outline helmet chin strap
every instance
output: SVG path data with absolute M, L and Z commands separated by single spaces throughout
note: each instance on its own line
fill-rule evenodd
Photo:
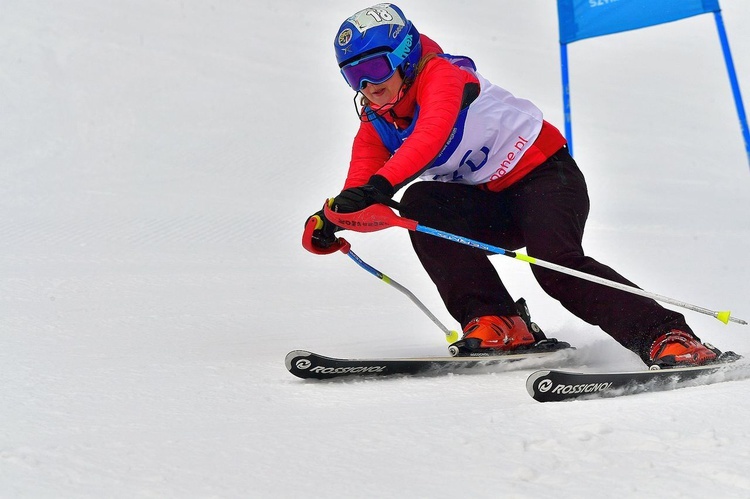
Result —
M 379 106 L 373 103 L 370 103 L 370 107 L 377 113 L 381 115 L 394 107 L 403 97 L 406 89 L 403 82 L 397 94 L 387 103 L 381 106 Z
M 397 105 L 404 96 L 408 88 L 404 80 L 401 85 L 397 94 L 391 101 L 381 106 L 379 106 L 371 102 L 368 106 L 379 116 L 383 116 Z M 368 116 L 362 114 L 357 104 L 357 97 L 362 91 L 356 91 L 354 98 L 354 105 L 360 121 L 367 122 L 373 121 Z

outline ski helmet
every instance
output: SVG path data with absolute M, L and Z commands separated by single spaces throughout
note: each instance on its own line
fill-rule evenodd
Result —
M 366 82 L 377 84 L 387 80 L 399 69 L 406 80 L 415 74 L 417 64 L 421 56 L 421 45 L 418 31 L 397 6 L 387 3 L 382 3 L 357 12 L 342 23 L 334 42 L 337 60 L 343 76 L 349 85 L 356 91 L 362 90 Z

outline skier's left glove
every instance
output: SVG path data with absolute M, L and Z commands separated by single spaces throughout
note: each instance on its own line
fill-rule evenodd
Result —
M 349 213 L 362 210 L 373 204 L 380 203 L 386 203 L 390 201 L 396 191 L 387 179 L 379 175 L 373 175 L 368 181 L 368 183 L 360 187 L 348 188 L 335 197 L 331 206 L 332 210 L 339 213 Z

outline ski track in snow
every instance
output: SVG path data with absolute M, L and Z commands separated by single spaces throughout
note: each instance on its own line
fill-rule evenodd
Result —
M 0 158 L 0 476 L 0 497 L 48 498 L 151 497 L 509 497 L 750 497 L 750 432 L 746 424 L 748 380 L 612 399 L 556 404 L 536 404 L 525 391 L 525 379 L 533 369 L 433 377 L 303 382 L 284 369 L 284 354 L 298 347 L 337 357 L 446 355 L 444 336 L 406 297 L 359 269 L 343 255 L 312 256 L 299 247 L 303 221 L 341 188 L 356 123 L 351 97 L 333 62 L 330 43 L 340 22 L 360 6 L 339 0 L 312 7 L 302 1 L 248 3 L 146 0 L 125 3 L 75 0 L 63 4 L 37 0 L 6 4 L 0 19 Z M 651 291 L 749 318 L 750 177 L 712 19 L 700 17 L 569 46 L 576 155 L 589 184 L 592 206 L 585 243 L 587 251 Z M 422 31 L 439 40 L 450 53 L 472 55 L 485 77 L 542 106 L 548 120 L 561 127 L 556 9 L 547 2 L 474 2 L 470 6 L 412 0 L 401 5 Z M 574 318 L 540 290 L 527 266 L 498 257 L 495 263 L 514 295 L 526 297 L 535 321 L 549 334 L 578 346 L 571 370 L 639 369 L 641 362 L 597 329 Z M 413 291 L 449 327 L 456 328 L 413 253 L 406 232 L 394 228 L 375 234 L 345 234 L 359 256 Z M 746 0 L 721 0 L 744 100 L 750 99 L 750 37 L 744 36 L 750 13 Z M 749 329 L 688 312 L 689 323 L 705 340 L 750 356 Z

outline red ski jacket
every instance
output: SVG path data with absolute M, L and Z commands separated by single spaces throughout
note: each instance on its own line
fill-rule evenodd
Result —
M 439 56 L 427 62 L 401 100 L 383 117 L 401 130 L 409 126 L 418 107 L 419 113 L 412 133 L 394 154 L 386 148 L 372 123 L 363 120 L 353 143 L 350 165 L 344 188 L 357 187 L 365 184 L 372 175 L 377 174 L 387 179 L 397 190 L 423 173 L 438 156 L 448 141 L 460 113 L 465 87 L 469 84 L 478 85 L 479 80 L 472 72 L 463 70 Z M 516 166 L 506 175 L 483 183 L 480 187 L 493 191 L 500 191 L 515 183 L 558 151 L 567 142 L 555 127 L 544 121 L 540 132 L 533 144 L 526 148 Z M 440 46 L 425 35 L 421 35 L 422 57 L 430 53 L 441 54 L 442 50 Z M 487 165 L 494 169 L 500 165 Z

